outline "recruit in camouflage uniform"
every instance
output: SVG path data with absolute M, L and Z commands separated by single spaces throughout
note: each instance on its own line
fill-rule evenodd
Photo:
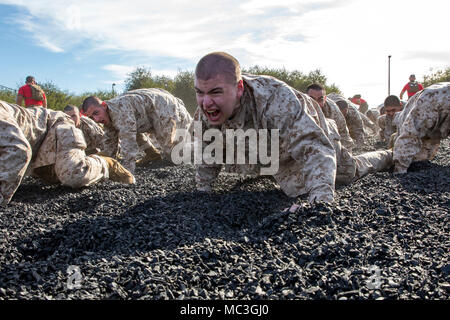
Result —
M 365 133 L 369 129 L 374 133 L 372 134 L 377 135 L 380 129 L 378 125 L 370 119 L 367 115 L 360 112 L 360 115 L 363 122 Z
M 331 93 L 326 96 L 335 102 L 342 100 L 347 102 L 348 108 L 347 113 L 344 115 L 349 132 L 351 137 L 356 143 L 357 147 L 360 147 L 364 145 L 365 139 L 364 124 L 362 119 L 361 114 L 352 102 L 341 95 L 335 93 Z
M 74 123 L 66 113 L 39 107 L 24 108 L 20 106 L 0 101 L 0 205 L 8 204 L 26 174 L 30 173 L 48 182 L 62 184 L 74 188 L 88 186 L 108 177 L 112 179 L 114 163 L 113 159 L 94 155 L 86 156 L 84 151 L 86 144 L 81 131 L 75 127 Z M 134 177 L 126 171 L 129 183 L 134 183 Z
M 279 134 L 279 171 L 273 175 L 283 191 L 290 197 L 294 197 L 304 194 L 309 194 L 308 202 L 320 201 L 331 202 L 334 197 L 335 180 L 339 182 L 348 183 L 368 173 L 384 169 L 392 163 L 392 153 L 388 151 L 381 151 L 354 157 L 340 144 L 340 138 L 335 122 L 330 119 L 326 119 L 319 105 L 308 96 L 295 90 L 284 83 L 272 77 L 264 76 L 243 75 L 244 89 L 237 114 L 223 123 L 219 129 L 225 134 L 226 129 L 241 129 L 245 131 L 249 129 L 280 129 Z M 196 168 L 196 181 L 198 190 L 209 191 L 217 178 L 223 165 L 219 164 L 198 164 Z M 232 167 L 231 172 L 256 174 L 255 165 L 224 165 Z M 208 121 L 200 106 L 194 116 L 194 122 L 198 120 L 202 121 L 202 131 L 208 130 Z M 241 168 L 233 171 L 233 167 Z M 203 143 L 203 149 L 207 144 Z
M 82 115 L 80 118 L 80 124 L 79 128 L 83 133 L 87 146 L 85 151 L 86 155 L 94 154 L 104 149 L 104 142 L 105 138 L 103 129 L 93 120 L 87 117 Z
M 339 134 L 341 138 L 341 144 L 351 152 L 355 144 L 350 136 L 350 134 L 346 122 L 345 118 L 339 108 L 334 101 L 327 97 L 323 107 L 322 108 L 325 117 L 334 120 L 337 126 Z
M 394 122 L 394 117 L 386 114 L 380 116 L 378 120 L 378 124 L 380 128 L 380 133 L 379 131 L 380 139 L 383 141 L 389 142 L 391 136 L 396 132 L 397 132 L 397 127 L 395 123 Z
M 437 152 L 440 145 L 440 140 L 448 137 L 450 129 L 450 82 L 442 82 L 430 86 L 419 92 L 409 100 L 404 108 L 395 118 L 398 129 L 398 136 L 395 140 L 393 157 L 395 164 L 394 173 L 406 173 L 410 165 L 414 161 L 432 160 Z
M 150 133 L 157 141 L 165 158 L 170 158 L 171 152 L 175 142 L 174 139 L 176 129 L 188 129 L 193 119 L 186 109 L 182 100 L 172 95 L 168 92 L 162 89 L 154 88 L 148 89 L 139 89 L 130 91 L 110 100 L 106 101 L 109 116 L 112 124 L 104 126 L 105 138 L 105 153 L 114 157 L 118 152 L 119 139 L 120 141 L 120 149 L 119 156 L 124 167 L 131 172 L 135 172 L 136 160 L 140 147 L 144 150 L 155 149 L 149 138 L 145 133 Z

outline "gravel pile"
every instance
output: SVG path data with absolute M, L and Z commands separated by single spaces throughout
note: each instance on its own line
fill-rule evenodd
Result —
M 293 213 L 282 211 L 294 201 L 284 195 L 274 181 L 267 177 L 248 179 L 232 174 L 222 174 L 212 195 L 194 191 L 194 166 L 172 166 L 162 161 L 136 171 L 137 185 L 129 186 L 107 182 L 79 190 L 56 186 L 48 186 L 30 177 L 25 179 L 8 207 L 0 209 L 0 299 L 450 299 L 449 271 L 450 138 L 442 142 L 437 158 L 430 162 L 413 164 L 408 175 L 393 176 L 389 171 L 370 175 L 348 186 L 338 186 L 336 200 L 333 204 L 306 204 L 302 198 L 295 201 L 301 206 Z M 365 151 L 380 147 L 374 141 Z

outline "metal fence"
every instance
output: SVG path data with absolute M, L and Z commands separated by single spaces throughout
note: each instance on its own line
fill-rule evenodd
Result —
M 0 85 L 0 90 L 6 90 L 15 92 L 18 90 L 10 88 L 2 85 Z

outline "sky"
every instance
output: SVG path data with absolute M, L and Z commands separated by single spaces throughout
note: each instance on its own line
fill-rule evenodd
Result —
M 116 91 L 123 92 L 125 78 L 138 67 L 150 68 L 153 74 L 173 77 L 181 70 L 193 71 L 198 60 L 211 51 L 225 51 L 237 58 L 244 69 L 255 65 L 299 71 L 306 73 L 318 69 L 327 77 L 327 84 L 336 84 L 346 97 L 361 94 L 371 108 L 381 104 L 389 93 L 398 95 L 412 73 L 419 79 L 450 65 L 450 35 L 448 25 L 449 3 L 443 0 L 332 0 L 229 0 L 217 1 L 195 0 L 131 0 L 21 1 L 0 0 L 0 85 L 15 89 L 24 84 L 26 76 L 33 75 L 38 83 L 51 81 L 61 89 L 75 94 L 112 89 L 113 83 Z

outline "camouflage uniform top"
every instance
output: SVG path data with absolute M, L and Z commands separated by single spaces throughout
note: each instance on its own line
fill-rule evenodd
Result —
M 137 134 L 141 134 L 147 132 L 151 133 L 161 147 L 163 155 L 169 157 L 174 144 L 174 137 L 176 129 L 187 129 L 192 121 L 192 118 L 186 109 L 182 101 L 163 89 L 152 88 L 150 89 L 139 89 L 130 91 L 113 99 L 106 101 L 111 122 L 110 124 L 104 126 L 105 138 L 105 153 L 111 156 L 116 157 L 118 150 L 118 144 L 120 139 L 120 155 L 123 166 L 133 173 L 135 169 L 135 159 L 139 152 L 139 148 L 137 140 Z
M 380 131 L 380 136 L 381 140 L 385 141 L 389 141 L 391 135 L 397 132 L 397 127 L 395 123 L 394 122 L 394 117 L 387 116 L 387 114 L 383 114 L 385 115 L 381 115 L 378 119 L 378 124 L 381 130 Z
M 432 85 L 417 93 L 409 100 L 402 111 L 394 118 L 398 128 L 398 135 L 394 144 L 394 150 L 395 172 L 402 173 L 406 172 L 411 162 L 432 159 L 436 153 L 440 143 L 440 139 L 448 138 L 450 127 L 450 82 L 443 82 Z
M 350 136 L 349 131 L 347 127 L 346 121 L 344 116 L 335 102 L 327 97 L 327 98 L 323 107 L 322 110 L 325 117 L 331 119 L 335 121 L 338 129 L 338 131 L 341 137 L 341 142 L 344 147 L 351 151 L 354 146 L 354 142 Z
M 336 172 L 336 155 L 332 144 L 326 134 L 327 130 L 325 117 L 322 112 L 317 113 L 312 101 L 307 95 L 294 90 L 284 83 L 272 77 L 264 76 L 243 75 L 244 87 L 244 92 L 241 98 L 239 110 L 232 118 L 225 121 L 219 129 L 224 135 L 226 129 L 241 129 L 245 131 L 249 129 L 279 129 L 279 170 L 274 176 L 281 188 L 288 196 L 293 197 L 308 193 L 310 202 L 318 200 L 332 202 L 334 195 L 334 187 Z M 197 188 L 201 190 L 208 190 L 216 179 L 221 169 L 221 164 L 201 164 L 197 166 L 196 176 Z M 194 116 L 195 121 L 202 120 L 202 130 L 204 131 L 209 128 L 208 121 L 199 107 Z M 244 164 L 240 165 L 241 173 L 249 172 L 254 173 L 254 166 Z M 319 125 L 325 125 L 323 130 Z
M 85 116 L 80 116 L 80 124 L 79 128 L 83 133 L 85 141 L 86 141 L 87 147 L 85 151 L 87 155 L 92 154 L 104 149 L 104 131 L 96 122 L 89 118 Z
M 335 102 L 342 100 L 348 102 L 348 110 L 345 116 L 346 123 L 351 137 L 356 143 L 359 146 L 363 145 L 365 140 L 364 129 L 364 124 L 362 119 L 361 114 L 358 110 L 355 104 L 341 95 L 335 93 L 331 93 L 326 96 Z

